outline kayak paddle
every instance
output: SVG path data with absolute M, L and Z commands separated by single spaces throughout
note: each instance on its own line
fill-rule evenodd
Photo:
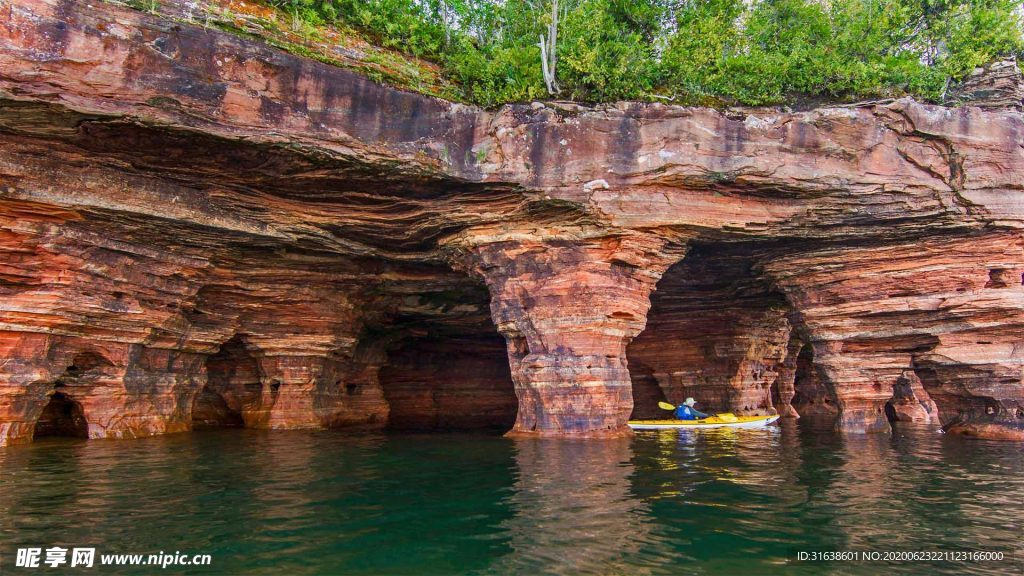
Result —
M 718 414 L 710 414 L 709 417 L 716 417 L 726 422 L 736 422 L 737 418 L 734 414 L 730 413 L 720 413 Z M 663 401 L 659 401 L 658 404 L 659 407 L 665 410 L 674 411 L 677 407 Z

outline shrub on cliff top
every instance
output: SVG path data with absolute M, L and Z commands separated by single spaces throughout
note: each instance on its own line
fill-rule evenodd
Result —
M 540 44 L 549 42 L 554 54 L 550 61 L 561 97 L 587 101 L 660 98 L 688 104 L 773 104 L 801 98 L 834 100 L 910 94 L 929 101 L 941 101 L 948 86 L 975 68 L 1001 56 L 1018 54 L 1022 49 L 1021 3 L 1017 0 L 355 0 L 271 0 L 298 17 L 318 22 L 341 21 L 364 32 L 381 44 L 436 61 L 461 86 L 466 100 L 485 105 L 555 96 L 544 80 Z

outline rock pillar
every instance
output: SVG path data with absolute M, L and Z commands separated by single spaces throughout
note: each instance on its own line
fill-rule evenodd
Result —
M 650 305 L 649 296 L 666 268 L 682 257 L 681 250 L 668 250 L 666 240 L 647 236 L 629 235 L 567 240 L 508 239 L 478 244 L 471 250 L 470 267 L 486 281 L 492 296 L 491 311 L 497 328 L 506 338 L 511 371 L 520 407 L 512 434 L 541 435 L 612 436 L 629 434 L 627 421 L 632 408 L 631 386 L 626 357 L 626 344 L 643 330 Z

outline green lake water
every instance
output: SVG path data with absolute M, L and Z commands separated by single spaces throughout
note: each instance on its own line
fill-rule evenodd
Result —
M 497 436 L 459 434 L 350 436 L 339 432 L 213 431 L 128 441 L 49 440 L 0 450 L 0 573 L 5 574 L 596 574 L 870 574 L 879 573 L 1024 574 L 1024 450 L 1020 445 L 942 436 L 931 426 L 903 428 L 893 434 L 844 437 L 788 423 L 779 429 L 646 432 L 624 441 L 512 440 Z M 96 547 L 96 555 L 171 552 L 212 555 L 210 567 L 15 568 L 17 547 Z M 800 562 L 800 551 L 1002 551 L 1004 560 L 956 562 Z

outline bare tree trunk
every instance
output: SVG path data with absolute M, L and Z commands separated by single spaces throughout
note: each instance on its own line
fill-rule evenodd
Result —
M 557 55 L 556 57 L 557 39 L 557 32 L 559 17 L 558 4 L 559 0 L 552 0 L 551 20 L 548 27 L 548 32 L 547 39 L 543 33 L 540 36 L 540 41 L 538 45 L 541 51 L 542 67 L 543 78 L 549 94 L 554 95 L 560 93 L 560 88 L 557 82 L 556 75 Z
M 451 26 L 449 22 L 448 6 L 446 2 L 443 0 L 440 3 L 440 12 L 443 28 L 444 26 L 445 38 L 445 46 L 447 47 L 451 45 Z
M 556 66 L 557 62 L 557 42 L 559 18 L 559 0 L 552 0 L 552 4 L 551 21 L 549 25 L 549 54 L 550 62 L 549 66 L 552 84 L 556 93 L 561 92 L 557 82 Z
M 548 67 L 547 45 L 544 33 L 540 34 L 540 41 L 538 45 L 541 52 L 541 62 L 543 79 L 546 85 L 549 94 L 554 94 L 553 79 Z

